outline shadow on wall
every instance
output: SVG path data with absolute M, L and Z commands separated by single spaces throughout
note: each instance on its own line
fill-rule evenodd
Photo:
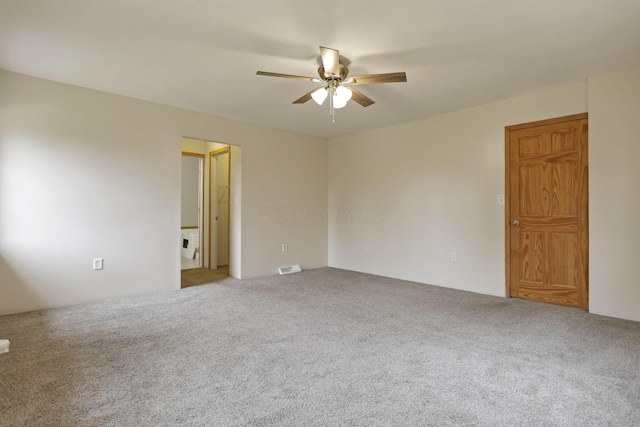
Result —
M 0 316 L 3 315 L 28 311 L 42 306 L 44 301 L 29 289 L 29 285 L 13 270 L 5 258 L 0 253 Z

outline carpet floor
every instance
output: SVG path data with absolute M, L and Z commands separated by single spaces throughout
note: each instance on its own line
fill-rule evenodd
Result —
M 228 271 L 228 266 L 223 266 L 216 269 L 197 268 L 181 270 L 181 288 L 185 288 L 198 285 L 217 282 L 225 279 L 229 276 Z
M 514 299 L 500 298 L 328 268 L 288 275 L 238 281 L 229 277 L 217 283 L 163 293 L 0 317 L 0 337 L 12 340 L 11 352 L 0 355 L 0 426 L 529 426 L 640 426 L 640 323 L 589 314 L 585 311 Z

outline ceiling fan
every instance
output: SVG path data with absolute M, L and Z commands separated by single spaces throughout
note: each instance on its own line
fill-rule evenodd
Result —
M 351 86 L 354 85 L 375 84 L 380 83 L 403 82 L 407 81 L 405 72 L 365 75 L 348 77 L 348 68 L 340 62 L 339 51 L 335 49 L 320 46 L 322 64 L 318 69 L 319 78 L 301 76 L 261 71 L 257 71 L 257 75 L 305 80 L 320 83 L 325 83 L 325 85 L 314 89 L 293 102 L 295 104 L 302 104 L 312 99 L 321 106 L 328 96 L 330 105 L 330 114 L 334 119 L 334 108 L 343 108 L 350 99 L 365 107 L 372 105 L 374 101 Z

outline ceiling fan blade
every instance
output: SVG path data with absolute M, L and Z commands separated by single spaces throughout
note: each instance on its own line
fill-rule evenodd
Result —
M 354 81 L 349 84 L 373 84 L 380 83 L 403 82 L 407 82 L 407 80 L 405 72 L 395 72 L 397 73 L 376 74 L 357 76 L 353 76 L 349 77 L 349 80 L 353 79 Z
M 322 61 L 326 73 L 327 73 L 333 76 L 340 76 L 340 68 L 339 51 L 337 50 L 320 46 Z
M 312 99 L 312 93 L 316 91 L 318 89 L 316 88 L 301 97 L 293 102 L 293 104 L 301 104 L 305 103 L 311 99 Z
M 320 79 L 311 77 L 293 75 L 276 73 L 261 71 L 257 71 L 256 75 L 266 76 L 277 77 L 294 79 L 310 81 L 317 82 L 322 82 Z
M 348 87 L 352 92 L 352 98 L 350 98 L 359 104 L 364 107 L 368 107 L 376 102 L 374 101 L 363 94 L 354 88 L 352 87 Z

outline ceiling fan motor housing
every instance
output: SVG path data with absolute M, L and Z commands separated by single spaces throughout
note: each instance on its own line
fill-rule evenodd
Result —
M 349 71 L 347 67 L 342 64 L 339 64 L 339 68 L 340 74 L 335 76 L 331 74 L 326 72 L 324 66 L 320 66 L 318 69 L 318 73 L 321 79 L 325 81 L 334 80 L 338 80 L 342 81 L 346 79 Z

